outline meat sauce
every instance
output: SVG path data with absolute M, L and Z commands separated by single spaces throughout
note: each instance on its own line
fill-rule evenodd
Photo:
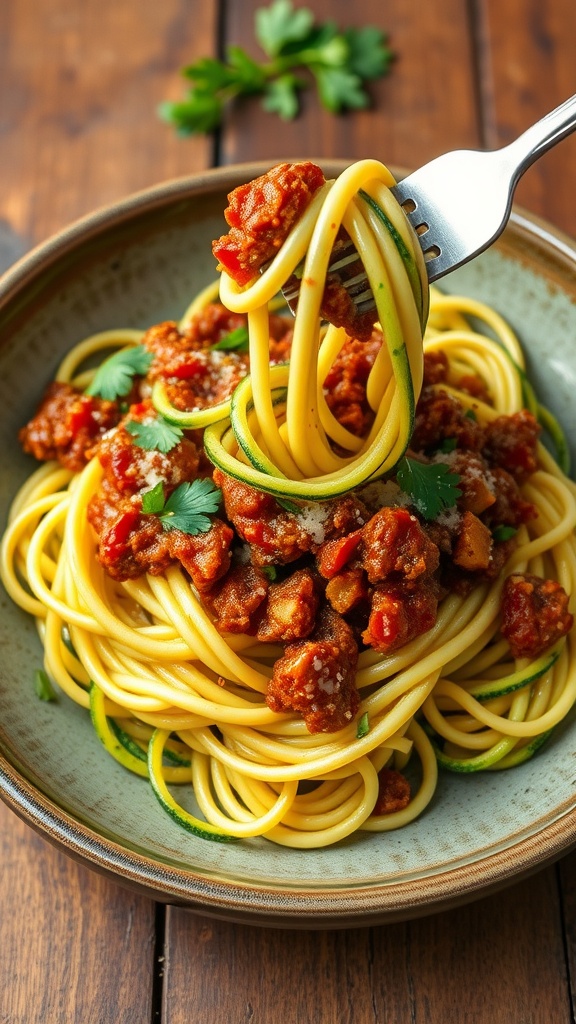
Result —
M 213 250 L 220 270 L 225 270 L 240 287 L 245 286 L 273 259 L 290 232 L 309 205 L 317 191 L 326 182 L 321 169 L 310 161 L 296 164 L 286 163 L 277 165 L 258 178 L 239 187 L 229 194 L 225 215 L 230 231 L 213 242 Z M 374 311 L 361 314 L 343 283 L 341 273 L 328 273 L 321 303 L 321 316 L 336 327 L 344 327 L 351 338 L 367 340 L 373 335 Z M 338 262 L 339 252 L 350 241 L 347 232 L 341 227 L 333 247 L 333 263 Z M 344 271 L 346 278 L 353 278 L 364 270 L 359 258 Z M 298 287 L 297 276 L 293 276 L 286 283 L 287 293 Z
M 300 713 L 310 732 L 335 732 L 352 723 L 360 703 L 355 681 L 359 652 L 367 646 L 387 656 L 434 626 L 439 600 L 450 591 L 466 592 L 499 574 L 515 543 L 513 535 L 498 541 L 499 527 L 517 528 L 537 515 L 534 507 L 522 497 L 520 486 L 536 468 L 537 423 L 529 412 L 497 417 L 483 428 L 443 386 L 448 376 L 443 359 L 425 357 L 425 383 L 417 408 L 411 455 L 422 462 L 445 461 L 460 478 L 460 494 L 455 507 L 431 522 L 426 522 L 394 483 L 375 483 L 355 494 L 302 506 L 298 513 L 286 510 L 274 499 L 208 465 L 195 434 L 185 431 L 168 452 L 140 447 L 127 424 L 148 424 L 157 416 L 148 397 L 152 381 L 162 376 L 186 402 L 196 403 L 201 392 L 212 403 L 225 389 L 210 360 L 212 344 L 236 324 L 223 309 L 213 308 L 182 333 L 173 323 L 160 324 L 145 334 L 144 343 L 154 355 L 148 376 L 133 381 L 128 412 L 119 403 L 88 398 L 67 384 L 51 384 L 35 417 L 20 434 L 26 451 L 80 470 L 95 455 L 102 465 L 102 484 L 88 506 L 88 517 L 95 533 L 99 560 L 111 577 L 122 582 L 147 573 L 159 575 L 178 562 L 189 576 L 222 633 L 251 635 L 263 643 L 280 644 L 284 653 L 276 660 L 266 699 L 273 711 Z M 515 573 L 505 582 L 502 609 L 502 635 L 508 640 L 513 656 L 535 658 L 573 628 L 565 592 L 557 582 Z M 221 491 L 221 508 L 204 533 L 191 534 L 179 529 L 165 530 L 158 515 L 143 510 L 143 495 L 161 482 L 166 499 L 184 482 L 208 475 Z M 366 373 L 381 340 L 374 336 L 366 358 L 354 341 L 346 345 L 330 375 L 335 410 L 346 392 L 364 418 Z M 382 807 L 404 800 L 392 775 L 382 782 Z M 201 355 L 209 357 L 194 376 L 181 371 Z M 234 375 L 248 371 L 245 356 L 232 361 Z M 186 390 L 194 380 L 194 395 Z

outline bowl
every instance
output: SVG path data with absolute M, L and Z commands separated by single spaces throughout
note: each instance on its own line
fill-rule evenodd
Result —
M 157 899 L 236 921 L 286 927 L 335 927 L 369 925 L 423 915 L 485 895 L 559 857 L 576 843 L 576 728 L 567 719 L 535 759 L 511 771 L 462 777 L 443 774 L 433 803 L 418 820 L 399 831 L 378 835 L 366 833 L 331 848 L 313 851 L 288 850 L 259 839 L 230 844 L 213 844 L 185 833 L 165 815 L 149 787 L 104 754 L 86 713 L 62 696 L 50 704 L 37 699 L 30 679 L 41 662 L 41 649 L 34 623 L 0 593 L 0 795 L 15 812 L 52 842 L 83 863 Z M 42 245 L 6 273 L 0 283 L 0 383 L 1 519 L 4 523 L 10 499 L 33 465 L 19 450 L 16 433 L 30 415 L 64 351 L 89 333 L 117 326 L 141 327 L 180 316 L 195 293 L 215 276 L 209 242 L 223 232 L 225 196 L 235 186 L 265 171 L 267 164 L 229 167 L 162 184 L 94 213 Z M 526 345 L 530 373 L 542 400 L 560 417 L 569 438 L 576 439 L 576 246 L 547 224 L 516 210 L 502 239 L 482 256 L 442 281 L 442 288 L 488 301 L 506 317 Z M 345 164 L 320 161 L 329 175 L 337 174 Z

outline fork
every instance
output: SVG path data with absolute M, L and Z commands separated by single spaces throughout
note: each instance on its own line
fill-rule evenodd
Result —
M 428 279 L 432 283 L 473 258 L 491 245 L 503 230 L 509 218 L 514 191 L 521 176 L 534 161 L 576 129 L 576 95 L 574 95 L 529 128 L 513 142 L 497 150 L 489 151 L 458 150 L 447 153 L 431 161 L 393 186 L 391 191 L 404 210 L 415 231 L 425 259 Z M 359 255 L 350 239 L 333 249 L 328 271 L 337 274 L 360 312 L 365 312 L 376 306 Z M 291 308 L 297 297 L 297 287 L 284 295 Z

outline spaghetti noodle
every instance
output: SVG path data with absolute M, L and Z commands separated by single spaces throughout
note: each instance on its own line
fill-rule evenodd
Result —
M 460 772 L 511 767 L 531 756 L 565 717 L 576 699 L 576 661 L 571 617 L 565 606 L 543 649 L 527 653 L 502 632 L 501 599 L 507 579 L 557 581 L 568 595 L 576 585 L 576 489 L 546 449 L 537 443 L 537 464 L 517 490 L 516 508 L 529 509 L 503 539 L 503 572 L 478 574 L 473 585 L 464 586 L 465 573 L 457 566 L 454 588 L 441 587 L 435 620 L 388 650 L 365 642 L 354 666 L 354 711 L 333 730 L 309 731 L 305 715 L 275 708 L 269 697 L 277 666 L 293 649 L 300 658 L 311 633 L 284 643 L 259 639 L 258 632 L 223 631 L 213 594 L 173 556 L 165 567 L 119 579 L 104 570 L 86 511 L 102 492 L 107 472 L 97 446 L 80 473 L 50 460 L 34 473 L 15 498 L 2 545 L 2 578 L 9 595 L 37 621 L 44 648 L 45 672 L 69 698 L 90 710 L 96 731 L 109 752 L 128 768 L 148 778 L 166 811 L 193 834 L 220 841 L 263 836 L 281 845 L 310 849 L 330 845 L 359 830 L 388 831 L 412 822 L 431 803 L 437 784 L 437 765 Z M 441 381 L 426 380 L 423 397 L 457 401 L 468 424 L 490 436 L 490 425 L 527 409 L 551 431 L 563 459 L 562 434 L 549 413 L 540 408 L 526 378 L 520 343 L 497 313 L 479 302 L 433 292 L 428 316 L 424 268 L 399 208 L 395 210 L 385 187 L 393 182 L 381 165 L 367 160 L 320 189 L 265 273 L 242 289 L 224 277 L 220 296 L 229 311 L 247 314 L 251 352 L 232 394 L 212 406 L 179 409 L 165 380 L 152 384 L 156 409 L 183 431 L 205 429 L 206 450 L 224 476 L 288 503 L 276 512 L 306 525 L 312 541 L 303 556 L 320 560 L 326 544 L 312 508 L 352 489 L 370 509 L 404 508 L 437 539 L 463 520 L 455 499 L 429 522 L 393 476 L 414 431 L 414 402 L 422 388 L 424 357 L 443 372 Z M 364 261 L 385 343 L 378 346 L 364 386 L 369 427 L 362 433 L 350 431 L 334 414 L 323 384 L 349 343 L 343 328 L 321 327 L 319 312 L 330 247 L 343 223 Z M 270 365 L 268 306 L 302 258 L 306 258 L 289 364 Z M 83 367 L 109 350 L 139 350 L 147 334 L 111 330 L 80 343 L 63 361 L 56 379 L 78 393 L 89 387 L 95 372 Z M 163 458 L 140 453 L 147 482 L 130 500 L 142 503 L 142 492 L 154 490 Z M 184 333 L 216 296 L 211 288 L 194 301 L 179 327 Z M 448 444 L 422 463 L 457 468 L 458 445 Z M 169 785 L 192 786 L 198 813 L 184 809 Z M 246 543 L 241 533 L 233 565 L 245 565 Z M 414 618 L 418 591 L 409 587 L 408 609 Z M 342 571 L 348 571 L 358 550 L 352 543 Z M 413 776 L 413 792 L 406 798 L 405 771 Z M 368 551 L 366 523 L 356 530 Z M 366 582 L 369 554 L 358 572 Z M 151 382 L 143 372 L 140 398 Z M 494 551 L 498 527 L 490 523 Z M 369 596 L 383 587 L 372 581 Z

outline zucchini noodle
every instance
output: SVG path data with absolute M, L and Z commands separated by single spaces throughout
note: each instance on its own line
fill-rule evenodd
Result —
M 44 648 L 44 670 L 66 696 L 90 711 L 97 734 L 109 753 L 126 768 L 148 778 L 166 813 L 194 835 L 218 841 L 263 836 L 280 845 L 306 849 L 328 846 L 360 830 L 385 832 L 409 824 L 435 800 L 439 766 L 462 773 L 511 767 L 531 756 L 569 712 L 576 698 L 574 631 L 536 660 L 514 659 L 500 633 L 500 599 L 504 576 L 462 595 L 451 593 L 441 601 L 435 626 L 387 656 L 368 648 L 360 654 L 356 681 L 361 697 L 358 719 L 336 733 L 309 733 L 301 717 L 273 712 L 264 701 L 277 651 L 249 636 L 220 634 L 185 571 L 177 564 L 160 576 L 147 575 L 122 583 L 108 577 L 100 565 L 85 508 L 100 486 L 102 469 L 96 457 L 77 475 L 51 462 L 34 472 L 14 500 L 1 548 L 1 578 L 10 597 L 36 620 Z M 405 219 L 387 196 L 388 172 L 374 161 L 363 161 L 323 188 L 263 275 L 242 291 L 224 276 L 220 295 L 228 309 L 249 314 L 251 370 L 224 408 L 204 421 L 207 452 L 224 471 L 287 499 L 332 497 L 392 469 L 405 450 L 412 430 L 414 400 L 422 384 L 422 351 L 444 350 L 452 368 L 446 388 L 472 409 L 481 424 L 530 405 L 565 452 L 558 425 L 538 404 L 527 380 L 520 343 L 499 315 L 483 303 L 431 291 L 429 316 L 425 272 Z M 374 425 L 361 440 L 341 428 L 328 409 L 321 385 L 347 337 L 341 329 L 320 327 L 319 306 L 331 245 L 341 223 L 345 225 L 364 261 L 386 342 L 368 381 L 368 399 L 375 413 Z M 538 517 L 519 528 L 516 546 L 505 570 L 542 574 L 559 581 L 570 596 L 576 591 L 576 488 L 541 444 L 538 470 L 523 488 L 523 497 L 537 507 Z M 290 365 L 268 366 L 268 305 L 302 257 L 306 256 Z M 81 369 L 89 357 L 141 341 L 141 332 L 108 331 L 81 342 L 65 357 L 57 378 L 85 388 L 92 372 Z M 407 808 L 376 814 L 380 771 L 407 767 L 415 785 Z M 493 405 L 458 391 L 456 380 L 465 373 L 482 377 Z M 178 801 L 176 784 L 193 790 L 197 808 L 193 814 Z M 212 285 L 189 306 L 185 322 L 216 296 Z M 176 416 L 157 386 L 157 409 Z M 183 413 L 183 425 L 194 425 L 194 413 Z

